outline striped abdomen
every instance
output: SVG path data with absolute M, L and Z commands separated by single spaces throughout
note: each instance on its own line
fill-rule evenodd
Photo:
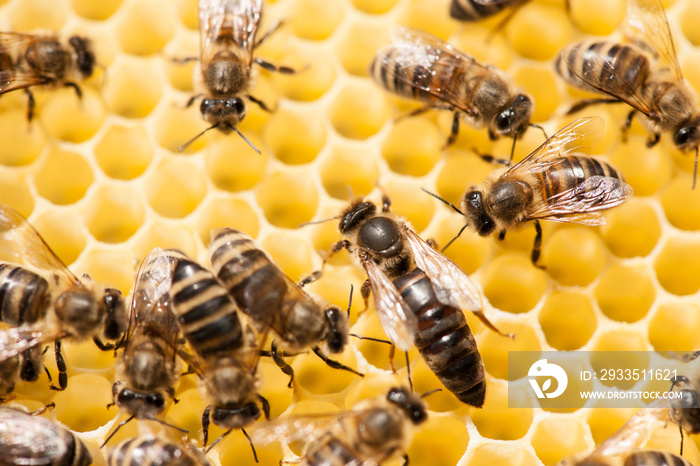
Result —
M 309 466 L 359 466 L 365 463 L 353 453 L 348 445 L 339 439 L 333 436 L 327 435 L 311 445 L 304 458 L 302 465 Z
M 417 268 L 408 274 L 396 279 L 393 283 L 401 294 L 404 301 L 416 315 L 418 319 L 418 329 L 415 336 L 415 344 L 428 366 L 448 389 L 463 402 L 480 408 L 484 401 L 486 385 L 484 367 L 474 338 L 462 310 L 439 302 L 429 278 L 421 269 Z
M 603 160 L 592 157 L 580 156 L 565 156 L 550 165 L 545 169 L 536 173 L 543 198 L 547 204 L 553 204 L 557 200 L 556 196 L 579 186 L 587 179 L 594 176 L 599 176 L 617 179 L 622 182 L 624 179 L 621 173 L 611 165 Z M 600 202 L 607 200 L 606 196 L 598 196 Z M 586 194 L 583 190 L 578 194 L 582 197 Z M 587 209 L 595 208 L 595 205 L 589 205 Z
M 195 448 L 184 448 L 178 444 L 154 437 L 136 437 L 122 442 L 110 451 L 107 462 L 108 466 L 198 466 L 210 464 L 204 455 Z
M 232 229 L 224 229 L 213 238 L 210 248 L 212 268 L 217 277 L 225 287 L 243 312 L 252 320 L 256 327 L 260 331 L 273 325 L 277 312 L 282 308 L 287 291 L 287 283 L 284 276 L 280 274 L 278 269 L 252 239 L 242 232 Z
M 473 0 L 452 0 L 450 7 L 450 14 L 453 18 L 464 21 L 478 21 L 494 15 L 508 7 L 521 2 L 525 0 L 511 0 L 491 2 L 477 2 Z
M 17 265 L 5 263 L 0 263 L 0 321 L 13 326 L 18 326 L 25 323 L 35 323 L 44 317 L 50 304 L 50 292 L 47 280 L 35 273 Z
M 645 84 L 650 72 L 650 64 L 647 55 L 635 46 L 625 45 L 610 41 L 584 41 L 567 47 L 562 51 L 556 62 L 556 69 L 559 75 L 571 85 L 587 91 L 598 92 L 602 91 L 623 98 L 630 96 L 634 90 L 642 88 Z
M 679 456 L 668 452 L 658 451 L 640 451 L 631 454 L 627 457 L 624 463 L 624 466 L 693 466 L 690 462 Z
M 211 356 L 228 353 L 241 347 L 244 342 L 242 328 L 237 312 L 237 307 L 224 288 L 210 272 L 191 260 L 185 259 L 179 259 L 174 267 L 172 285 L 170 291 L 174 313 L 177 317 L 178 324 L 186 339 L 195 351 L 205 359 Z

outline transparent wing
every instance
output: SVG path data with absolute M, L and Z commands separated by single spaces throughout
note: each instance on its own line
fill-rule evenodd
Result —
M 670 68 L 677 80 L 683 79 L 680 66 L 678 62 L 675 48 L 664 8 L 660 0 L 630 0 L 628 4 L 627 34 L 634 41 L 651 50 L 657 57 L 660 65 Z
M 430 278 L 439 300 L 443 303 L 458 308 L 478 312 L 482 310 L 482 300 L 480 291 L 467 275 L 456 264 L 422 240 L 417 234 L 407 227 L 403 233 L 413 253 L 416 264 Z
M 0 205 L 0 254 L 9 256 L 17 263 L 26 262 L 39 269 L 58 276 L 72 284 L 81 284 L 78 279 L 57 256 L 41 236 L 22 215 L 7 205 Z
M 503 176 L 505 177 L 517 175 L 522 171 L 540 171 L 546 169 L 549 165 L 570 154 L 590 154 L 601 138 L 604 127 L 604 120 L 597 116 L 578 119 L 556 133 L 529 155 L 509 169 Z
M 255 43 L 255 38 L 261 17 L 262 9 L 262 0 L 199 0 L 198 8 L 199 20 L 201 54 L 203 58 L 208 56 L 210 51 L 219 48 L 214 44 L 223 40 L 236 45 L 246 52 L 248 57 L 248 65 L 252 60 L 252 53 Z
M 19 67 L 13 67 L 14 57 L 23 54 L 29 45 L 34 42 L 46 39 L 47 37 L 36 35 L 6 32 L 0 32 L 0 94 L 37 85 L 46 83 L 46 80 L 36 74 L 25 71 Z
M 59 464 L 58 460 L 64 459 L 67 452 L 67 446 L 57 427 L 52 424 L 48 419 L 41 417 L 34 417 L 29 414 L 18 410 L 7 408 L 0 408 L 0 464 L 35 465 L 46 465 Z
M 377 264 L 369 257 L 362 255 L 361 260 L 368 276 L 374 298 L 377 314 L 381 324 L 387 336 L 397 348 L 406 352 L 412 345 L 418 324 L 416 316 L 405 303 L 392 281 L 387 278 Z
M 0 332 L 0 362 L 8 360 L 23 352 L 33 348 L 44 343 L 52 341 L 62 336 L 62 334 L 59 329 L 49 330 L 36 330 L 27 326 L 8 328 Z
M 301 441 L 308 443 L 330 432 L 342 419 L 357 415 L 352 411 L 342 411 L 329 413 L 315 414 L 291 415 L 282 419 L 279 418 L 274 420 L 254 425 L 249 432 L 255 444 L 257 442 L 267 444 L 277 440 L 284 439 L 288 442 L 297 442 Z
M 12 91 L 46 83 L 47 81 L 39 76 L 23 72 L 19 70 L 5 70 L 0 72 L 0 94 L 3 94 Z

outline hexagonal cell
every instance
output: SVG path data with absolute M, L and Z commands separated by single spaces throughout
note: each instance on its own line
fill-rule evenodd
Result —
M 561 102 L 561 98 L 560 93 L 556 92 L 557 86 L 554 75 L 548 67 L 541 67 L 528 66 L 518 68 L 513 74 L 513 79 L 520 89 L 529 94 L 533 97 L 535 103 L 532 121 L 546 121 L 559 106 Z
M 624 174 L 625 180 L 634 190 L 636 196 L 647 196 L 655 193 L 668 182 L 672 174 L 672 166 L 668 157 L 659 145 L 649 148 L 645 145 L 648 137 L 630 133 L 627 143 L 621 144 L 610 156 L 610 162 Z
M 323 120 L 312 112 L 304 112 L 284 110 L 278 110 L 272 115 L 267 124 L 263 134 L 264 141 L 276 158 L 285 163 L 293 165 L 311 163 L 326 144 L 326 128 Z
M 123 0 L 107 0 L 99 2 L 94 2 L 90 0 L 71 0 L 71 5 L 75 13 L 85 18 L 93 20 L 104 20 L 113 15 L 123 2 Z
M 467 448 L 470 439 L 467 428 L 461 420 L 440 416 L 429 416 L 428 420 L 419 426 L 418 430 L 414 436 L 410 447 L 407 452 L 411 465 L 416 465 L 457 464 Z
M 389 109 L 384 92 L 372 83 L 366 80 L 348 81 L 346 86 L 335 96 L 328 108 L 328 115 L 333 126 L 339 134 L 347 138 L 364 140 L 378 132 L 389 117 Z
M 314 215 L 318 207 L 318 192 L 312 180 L 306 172 L 280 172 L 271 175 L 258 183 L 255 188 L 255 194 L 257 202 L 262 209 L 268 221 L 273 225 L 284 228 L 296 228 L 302 223 L 309 221 Z
M 644 200 L 633 197 L 605 214 L 606 222 L 600 229 L 601 236 L 612 253 L 619 257 L 628 258 L 640 256 L 646 256 L 652 252 L 661 236 L 662 232 L 660 222 L 656 213 L 649 203 Z
M 441 252 L 458 265 L 465 273 L 470 274 L 474 272 L 485 264 L 493 251 L 493 244 L 490 239 L 471 234 L 462 234 L 446 249 Z M 450 241 L 454 239 L 464 225 L 463 218 L 456 215 L 449 215 L 448 217 L 442 218 L 435 224 L 436 232 L 432 237 L 437 243 L 440 248 L 447 246 Z
M 436 163 L 441 159 L 442 153 L 441 148 L 444 143 L 444 137 L 433 123 L 425 118 L 406 118 L 398 121 L 392 126 L 382 144 L 382 155 L 388 163 L 391 170 L 395 173 L 419 177 L 425 175 L 432 170 Z
M 656 259 L 654 265 L 658 281 L 664 289 L 671 293 L 678 295 L 690 295 L 700 290 L 700 254 L 700 241 L 691 237 L 677 237 L 675 238 L 667 238 Z
M 506 27 L 506 35 L 512 47 L 523 57 L 538 60 L 550 60 L 565 46 L 570 42 L 572 27 L 565 12 L 555 7 L 537 3 L 531 3 L 520 8 Z M 542 24 L 547 24 L 548 28 L 542 28 Z
M 135 277 L 137 270 L 135 264 L 144 257 L 135 257 L 130 251 L 111 249 L 105 249 L 93 247 L 87 250 L 76 266 L 76 270 L 86 273 L 96 282 L 106 287 L 111 287 L 119 289 L 125 298 L 133 286 Z
M 194 94 L 194 83 L 195 69 L 199 73 L 200 66 L 199 59 L 200 50 L 199 37 L 192 35 L 180 35 L 175 36 L 166 46 L 162 53 L 166 57 L 162 62 L 169 84 L 177 90 L 189 93 Z M 191 58 L 195 59 L 184 62 L 178 61 Z
M 106 175 L 112 178 L 124 180 L 129 180 L 142 175 L 153 159 L 154 151 L 149 137 L 144 128 L 136 126 L 125 126 L 115 125 L 106 130 L 101 139 L 94 147 L 95 158 L 100 167 Z
M 297 282 L 313 271 L 313 265 L 311 257 L 312 252 L 309 244 L 302 238 L 296 235 L 281 232 L 271 234 L 265 237 L 261 244 L 263 248 L 270 256 L 277 266 L 294 281 Z
M 584 420 L 577 416 L 563 415 L 551 415 L 543 419 L 535 425 L 532 437 L 530 441 L 538 456 L 544 464 L 554 464 L 576 453 L 588 450 L 589 446 L 585 440 L 589 430 Z
M 562 285 L 571 286 L 575 285 L 584 286 L 592 282 L 600 273 L 608 262 L 608 252 L 600 238 L 592 229 L 585 227 L 572 227 L 557 230 L 547 238 L 542 251 L 542 262 L 546 267 L 547 272 Z
M 20 3 L 12 4 L 8 17 L 11 31 L 31 31 L 41 29 L 60 31 L 66 20 L 66 13 L 61 5 L 50 0 L 28 0 Z
M 533 308 L 543 296 L 547 288 L 547 280 L 545 272 L 533 266 L 530 259 L 518 254 L 506 254 L 492 260 L 483 270 L 481 280 L 485 296 L 494 307 L 512 313 L 520 313 L 527 312 Z
M 145 210 L 140 191 L 134 188 L 120 185 L 111 185 L 103 184 L 91 192 L 84 210 L 84 217 L 86 226 L 93 236 L 99 241 L 107 243 L 120 243 L 129 239 L 143 224 L 145 217 Z
M 335 63 L 336 58 L 332 51 L 325 47 L 315 44 L 300 43 L 293 46 L 295 47 L 284 53 L 283 62 L 285 66 L 290 66 L 299 72 L 292 74 L 274 73 L 271 77 L 275 87 L 281 94 L 290 99 L 304 102 L 313 101 L 322 97 L 336 82 L 337 75 Z
M 514 55 L 511 47 L 502 34 L 493 34 L 493 28 L 484 22 L 470 23 L 468 27 L 458 28 L 451 37 L 449 41 L 456 49 L 467 53 L 483 63 L 492 65 L 502 70 L 507 70 L 513 62 Z
M 343 7 L 341 2 L 330 2 L 323 0 L 293 0 L 291 3 L 291 9 L 289 15 L 289 20 L 294 34 L 303 39 L 316 40 L 326 40 L 333 32 L 342 19 L 344 14 Z
M 188 28 L 192 30 L 198 30 L 197 0 L 178 0 L 178 14 L 183 24 Z
M 376 148 L 370 147 L 365 144 L 354 144 L 347 142 L 341 145 L 337 144 L 332 146 L 327 156 L 322 159 L 318 170 L 321 177 L 321 181 L 327 193 L 337 199 L 348 200 L 351 195 L 365 195 L 372 191 L 379 180 L 380 170 L 377 160 L 379 156 Z
M 634 322 L 644 318 L 654 302 L 656 295 L 655 284 L 648 270 L 644 268 L 619 264 L 614 264 L 601 274 L 595 289 L 596 299 L 600 308 L 605 315 L 611 319 L 624 322 Z
M 527 446 L 519 444 L 507 444 L 505 445 L 501 442 L 493 442 L 480 445 L 473 450 L 468 457 L 465 466 L 490 466 L 496 464 L 503 466 L 535 466 L 541 464 L 537 458 Z
M 372 14 L 383 14 L 387 12 L 392 9 L 398 0 L 352 0 L 352 4 L 356 9 Z
M 149 61 L 133 59 L 128 60 L 121 60 L 111 65 L 109 69 L 109 77 L 103 90 L 106 102 L 115 114 L 128 118 L 144 118 L 150 114 L 162 96 L 161 82 L 155 64 Z
M 384 191 L 391 201 L 391 211 L 408 221 L 415 231 L 419 233 L 427 227 L 435 214 L 436 209 L 436 205 L 431 197 L 427 195 L 419 196 L 422 193 L 414 182 L 409 181 L 399 178 L 391 178 L 383 185 Z M 381 200 L 377 199 L 379 201 L 376 205 L 381 206 Z
M 87 239 L 82 228 L 81 220 L 75 212 L 71 211 L 65 211 L 51 210 L 43 212 L 40 216 L 33 219 L 32 224 L 59 258 L 67 265 L 72 264 L 79 256 L 87 244 Z
M 197 388 L 191 388 L 176 394 L 181 403 L 171 405 L 166 412 L 165 421 L 171 424 L 190 431 L 189 439 L 195 439 L 200 442 L 202 441 L 201 424 L 201 420 L 202 414 L 207 405 Z M 211 438 L 215 438 L 225 431 L 214 424 L 211 424 L 209 433 Z
M 293 362 L 290 363 L 294 371 L 295 377 L 295 382 L 309 392 L 315 395 L 326 394 L 333 394 L 342 392 L 360 377 L 348 371 L 330 369 L 315 353 L 305 353 L 295 357 Z M 349 367 L 353 368 L 357 368 L 357 362 L 353 352 L 348 346 L 343 353 L 333 355 L 333 359 Z M 329 376 L 328 370 L 332 370 L 332 376 Z
M 481 410 L 471 410 L 470 417 L 483 437 L 499 440 L 516 440 L 525 436 L 533 420 L 533 412 L 529 409 L 508 409 L 508 391 L 507 384 L 501 381 L 495 381 L 488 383 L 485 403 Z
M 0 202 L 15 209 L 26 218 L 30 216 L 34 208 L 35 203 L 34 198 L 29 185 L 26 174 L 21 174 L 0 170 Z
M 213 230 L 226 227 L 231 227 L 244 232 L 253 237 L 257 237 L 260 226 L 260 220 L 257 213 L 253 208 L 246 200 L 229 197 L 230 196 L 213 198 L 210 196 L 203 203 L 198 212 L 194 225 L 199 234 L 203 244 L 208 245 L 210 241 L 210 234 Z
M 591 346 L 590 360 L 591 366 L 596 373 L 601 374 L 603 369 L 618 368 L 638 368 L 643 371 L 649 368 L 649 358 L 648 354 L 649 346 L 646 342 L 644 336 L 637 331 L 618 328 L 605 331 L 597 336 L 595 343 Z M 633 380 L 601 380 L 599 382 L 608 387 L 616 387 L 624 390 L 630 389 L 637 383 Z
M 650 320 L 648 327 L 649 340 L 656 351 L 671 351 L 678 352 L 694 350 L 700 346 L 700 307 L 697 303 L 678 300 L 673 300 L 660 305 Z
M 161 105 L 155 113 L 155 137 L 158 145 L 174 153 L 178 153 L 178 147 L 191 143 L 183 152 L 186 154 L 195 152 L 203 148 L 219 131 L 215 130 L 200 134 L 210 126 L 200 117 L 199 106 L 195 104 L 185 108 L 187 102 L 183 100 L 182 102 L 174 101 Z M 233 133 L 232 137 L 238 137 Z
M 514 334 L 516 338 L 512 339 L 498 334 L 488 329 L 479 332 L 477 340 L 479 349 L 486 371 L 495 378 L 507 380 L 509 378 L 508 371 L 508 351 L 539 351 L 542 347 L 538 337 L 535 333 L 531 325 L 523 323 L 516 323 L 501 321 L 494 321 L 493 317 L 489 316 L 491 321 L 501 332 Z M 476 327 L 470 323 L 471 328 L 476 332 Z M 471 316 L 467 313 L 468 320 L 471 320 Z
M 33 180 L 39 195 L 55 204 L 64 205 L 71 204 L 82 198 L 94 180 L 94 176 L 90 167 L 86 160 L 79 154 L 62 150 L 56 147 L 52 147 L 40 163 L 33 175 Z
M 680 24 L 680 28 L 684 35 L 692 44 L 696 46 L 700 45 L 700 32 L 697 28 L 697 19 L 700 18 L 700 5 L 696 2 L 686 2 L 683 13 L 679 15 Z
M 87 140 L 93 136 L 102 125 L 106 116 L 106 111 L 97 91 L 87 86 L 81 86 L 82 97 L 78 98 L 74 90 L 70 88 L 64 88 L 53 90 L 50 96 L 42 108 L 40 117 L 50 137 L 70 142 L 79 143 Z
M 612 435 L 628 421 L 635 413 L 638 409 L 630 408 L 618 408 L 610 406 L 611 403 L 602 402 L 598 402 L 591 406 L 596 409 L 587 410 L 587 422 L 590 428 L 594 440 L 596 444 L 600 444 Z
M 147 0 L 127 5 L 116 27 L 116 35 L 122 49 L 127 53 L 135 55 L 148 55 L 153 54 L 161 50 L 174 34 L 176 21 L 172 16 L 172 9 L 164 8 L 158 0 Z
M 53 400 L 56 405 L 53 411 L 57 420 L 72 430 L 79 432 L 89 432 L 103 426 L 113 418 L 114 414 L 107 410 L 105 406 L 112 401 L 111 390 L 112 382 L 103 376 L 95 374 L 79 374 L 69 378 L 68 388 L 56 394 Z
M 240 432 L 233 432 L 232 435 L 227 435 L 219 444 L 216 448 L 221 464 L 238 464 L 242 465 L 247 464 L 253 465 L 258 464 L 269 464 L 267 465 L 279 464 L 280 458 L 284 457 L 282 446 L 277 442 L 268 443 L 268 444 L 255 445 L 257 460 L 253 456 L 251 449 L 249 440 Z
M 35 161 L 44 148 L 46 143 L 46 139 L 42 127 L 35 122 L 32 123 L 27 120 L 26 110 L 5 110 L 0 115 L 0 137 L 4 142 L 0 147 L 0 164 L 13 167 L 27 165 Z
M 456 206 L 461 208 L 461 200 L 467 189 L 480 183 L 493 171 L 494 165 L 486 162 L 471 152 L 463 152 L 451 153 L 444 161 L 439 170 L 436 183 L 437 193 L 439 196 Z
M 148 201 L 152 208 L 163 217 L 180 218 L 187 216 L 202 202 L 207 192 L 207 187 L 204 174 L 197 165 L 187 160 L 179 159 L 166 159 L 159 163 L 158 167 L 149 174 L 144 186 L 144 190 Z
M 266 171 L 269 157 L 266 153 L 258 154 L 251 149 L 245 141 L 235 135 L 220 135 L 207 148 L 205 154 L 205 169 L 210 180 L 220 189 L 234 192 L 246 190 L 253 188 L 261 181 Z
M 354 22 L 344 30 L 342 34 L 335 43 L 335 49 L 339 60 L 344 69 L 352 75 L 359 76 L 368 76 L 368 71 L 370 64 L 374 59 L 376 52 L 383 46 L 391 42 L 389 36 L 386 25 L 384 22 L 374 20 L 366 17 L 362 17 L 361 21 Z
M 436 8 L 436 3 L 432 0 L 414 0 L 403 5 L 396 22 L 399 24 L 421 29 L 445 40 L 455 31 L 457 23 L 449 16 L 449 9 L 445 1 L 441 3 L 442 8 Z
M 538 320 L 547 340 L 548 344 L 558 350 L 569 351 L 578 349 L 587 343 L 597 328 L 597 320 L 593 306 L 587 295 L 581 293 L 565 291 L 555 291 L 548 295 L 538 316 Z
M 661 202 L 667 218 L 671 224 L 677 228 L 684 230 L 700 230 L 700 189 L 690 190 L 688 184 L 688 179 L 684 177 L 678 177 L 671 181 L 661 195 Z
M 146 223 L 135 235 L 133 250 L 137 258 L 142 259 L 155 247 L 159 247 L 163 249 L 174 248 L 181 250 L 186 254 L 195 259 L 197 258 L 198 246 L 195 233 L 180 222 L 173 222 L 154 221 Z
M 616 0 L 612 1 L 604 0 L 570 0 L 568 7 L 572 22 L 584 33 L 598 35 L 607 35 L 614 31 L 619 24 L 623 21 L 625 17 L 627 3 L 623 0 Z

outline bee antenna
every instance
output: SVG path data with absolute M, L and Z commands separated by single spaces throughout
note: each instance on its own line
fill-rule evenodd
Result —
M 178 148 L 178 152 L 182 152 L 188 148 L 193 142 L 210 130 L 218 127 L 220 125 L 217 123 L 207 128 L 195 136 L 187 142 L 184 144 L 179 146 Z
M 549 139 L 545 130 L 542 126 L 533 123 L 529 123 L 529 126 L 535 128 L 537 128 L 542 131 L 543 135 L 544 135 L 545 139 Z
M 339 219 L 342 215 L 337 215 L 335 216 L 320 220 L 305 222 L 299 225 L 298 228 L 300 228 L 305 226 L 319 224 L 324 223 L 328 221 Z
M 457 235 L 450 240 L 441 250 L 441 252 L 443 252 L 459 237 L 466 228 L 467 228 L 468 224 L 465 223 L 465 224 L 460 230 Z
M 691 189 L 695 190 L 696 184 L 697 173 L 698 165 L 698 152 L 699 150 L 697 146 L 695 152 L 696 152 L 695 157 L 693 173 L 693 180 Z
M 121 427 L 135 418 L 135 415 L 131 415 L 127 420 L 121 422 L 114 431 L 110 434 L 108 436 L 100 447 L 100 449 L 105 447 L 105 446 L 114 435 L 118 432 Z
M 454 205 L 446 200 L 442 198 L 438 195 L 429 191 L 422 187 L 421 186 L 421 190 L 433 197 L 437 199 L 453 209 L 455 211 L 461 215 L 464 216 L 465 214 Z
M 443 391 L 442 390 L 441 388 L 437 388 L 435 389 L 434 389 L 424 393 L 421 395 L 420 396 L 421 399 L 425 398 L 437 392 Z
M 349 319 L 352 302 L 353 295 L 354 289 L 353 285 L 351 283 L 350 288 L 350 294 L 348 303 L 347 312 L 348 319 Z
M 145 417 L 145 419 L 157 422 L 163 425 L 179 431 L 183 433 L 189 433 L 189 431 L 185 429 L 179 427 L 156 418 L 152 417 Z
M 252 144 L 252 142 L 245 137 L 237 128 L 233 128 L 236 132 L 243 140 L 249 144 L 251 148 L 257 152 L 259 154 L 261 154 L 261 152 L 256 146 Z

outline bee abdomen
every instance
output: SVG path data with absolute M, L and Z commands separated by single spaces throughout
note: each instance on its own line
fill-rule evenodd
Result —
M 359 465 L 363 462 L 353 454 L 345 443 L 334 437 L 328 437 L 309 451 L 306 456 L 306 464 L 309 466 L 336 466 Z
M 624 462 L 624 466 L 691 466 L 691 463 L 681 457 L 671 453 L 659 451 L 641 451 L 630 454 Z
M 482 4 L 476 3 L 472 0 L 452 0 L 450 7 L 450 14 L 453 18 L 464 21 L 477 21 L 494 15 L 498 13 L 508 6 L 510 2 L 496 2 L 489 4 Z
M 45 316 L 49 303 L 50 292 L 48 282 L 41 276 L 19 266 L 0 262 L 0 321 L 14 326 L 18 326 L 24 323 L 34 323 L 41 319 Z
M 110 452 L 108 459 L 108 466 L 191 466 L 204 465 L 208 464 L 204 458 L 194 458 L 190 452 L 183 450 L 179 445 L 157 438 L 141 437 L 126 440 L 121 443 Z
M 622 174 L 615 168 L 606 162 L 593 157 L 571 156 L 567 156 L 560 159 L 546 169 L 538 173 L 545 198 L 549 204 L 556 201 L 556 195 L 562 194 L 579 186 L 587 179 L 594 176 L 598 176 L 623 180 Z M 581 195 L 585 195 L 585 191 L 581 191 Z

